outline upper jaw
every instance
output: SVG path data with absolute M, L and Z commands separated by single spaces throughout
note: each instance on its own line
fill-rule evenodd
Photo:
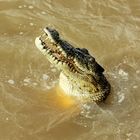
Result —
M 59 34 L 56 30 L 52 28 L 47 27 L 43 29 L 45 34 L 46 34 L 52 43 L 58 44 L 58 42 L 62 39 L 59 38 Z
M 59 60 L 59 62 L 65 62 L 68 64 L 68 62 L 70 62 L 69 64 L 71 63 L 75 65 L 78 69 L 78 71 L 84 71 L 80 65 L 79 66 L 76 54 L 78 54 L 77 49 L 72 46 L 72 45 L 65 41 L 60 39 L 60 37 L 59 40 L 60 40 L 58 44 L 55 39 L 57 39 L 54 37 L 59 37 L 59 35 L 59 34 L 55 36 L 54 32 L 56 33 L 57 31 L 46 27 L 45 29 L 44 27 L 44 31 L 42 35 L 36 38 L 35 43 L 37 47 L 43 54 L 48 56 L 48 59 L 52 62 L 50 63 L 54 63 L 55 61 L 55 60 Z M 51 57 L 53 56 L 53 58 L 49 58 Z M 58 61 L 55 62 L 59 63 L 58 62 Z M 79 58 L 79 55 L 78 56 Z
M 43 29 L 45 34 L 50 40 L 50 42 L 55 43 L 55 41 L 53 37 L 51 35 L 48 27 L 47 27 Z

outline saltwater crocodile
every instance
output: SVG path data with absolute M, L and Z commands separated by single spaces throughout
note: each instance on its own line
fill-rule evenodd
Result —
M 106 98 L 110 92 L 110 85 L 109 83 L 103 74 L 104 70 L 96 61 L 94 57 L 90 55 L 87 49 L 83 48 L 75 48 L 70 44 L 66 41 L 61 38 L 60 37 L 58 31 L 52 28 L 48 27 L 46 27 L 43 32 L 42 35 L 36 38 L 35 43 L 38 49 L 46 56 L 49 61 L 61 71 L 60 75 L 59 82 L 60 87 L 64 90 L 65 93 L 71 96 L 77 97 L 77 99 L 84 100 L 93 101 L 98 102 L 106 99 Z

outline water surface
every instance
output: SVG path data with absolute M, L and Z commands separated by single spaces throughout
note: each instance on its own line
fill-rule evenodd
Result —
M 42 1 L 38 0 L 0 0 L 0 140 L 140 140 L 140 134 L 140 86 L 139 87 L 140 80 L 140 0 L 110 0 L 106 1 L 84 0 L 72 0 L 68 1 L 64 0 L 46 0 Z M 76 47 L 87 48 L 96 59 L 105 69 L 105 73 L 112 86 L 112 92 L 105 103 L 99 105 L 93 104 L 88 104 L 80 105 L 69 98 L 61 95 L 61 90 L 57 87 L 58 83 L 59 71 L 48 62 L 44 57 L 36 48 L 34 44 L 35 37 L 40 35 L 41 31 L 47 24 L 56 28 L 64 38 Z

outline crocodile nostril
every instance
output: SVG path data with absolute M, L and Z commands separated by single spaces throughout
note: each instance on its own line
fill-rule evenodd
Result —
M 43 46 L 43 49 L 46 49 L 46 46 Z

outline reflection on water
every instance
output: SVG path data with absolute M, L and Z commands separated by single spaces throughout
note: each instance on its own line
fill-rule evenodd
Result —
M 140 126 L 139 116 L 140 104 L 139 84 L 140 82 L 140 26 L 140 4 L 139 0 L 121 0 L 117 1 L 113 0 L 104 1 L 80 0 L 74 1 L 54 0 L 46 0 L 42 1 L 38 0 L 0 0 L 0 81 L 0 140 L 67 140 L 139 140 Z M 44 57 L 35 47 L 34 42 L 35 37 L 39 35 L 42 28 L 47 25 L 51 25 L 58 29 L 64 38 L 74 45 L 80 47 L 85 47 L 89 49 L 91 53 L 95 56 L 97 61 L 105 67 L 107 76 L 112 86 L 112 92 L 106 102 L 99 105 L 93 104 L 86 104 L 80 105 L 64 95 L 57 86 L 59 73 Z

